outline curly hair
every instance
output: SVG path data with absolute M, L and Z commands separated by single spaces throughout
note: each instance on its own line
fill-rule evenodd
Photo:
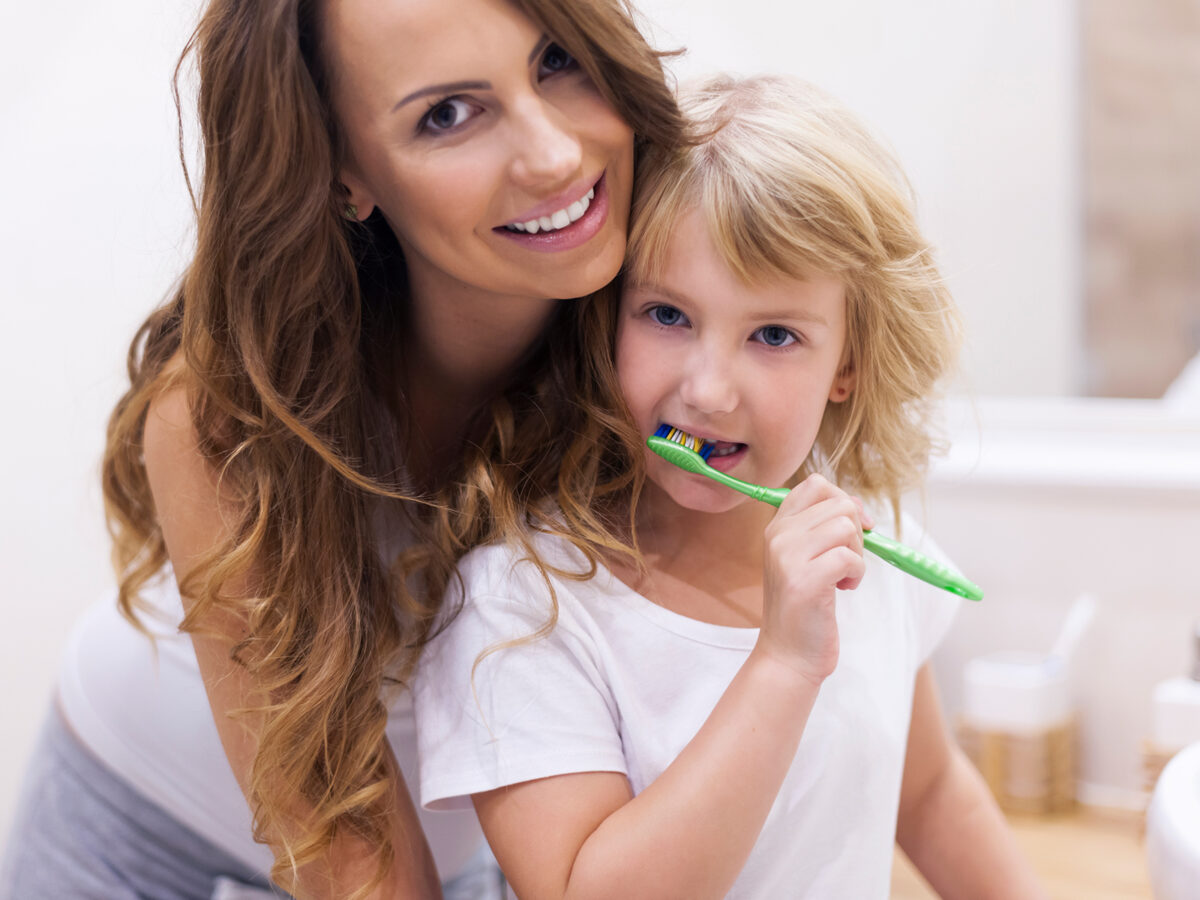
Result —
M 939 383 L 953 368 L 962 334 L 958 312 L 917 221 L 913 193 L 897 161 L 845 107 L 812 84 L 787 76 L 713 77 L 682 90 L 679 104 L 703 135 L 691 146 L 659 152 L 640 169 L 632 216 L 626 277 L 639 282 L 659 278 L 675 220 L 698 208 L 726 267 L 748 285 L 818 271 L 838 277 L 846 284 L 847 342 L 845 366 L 855 373 L 855 387 L 846 403 L 828 403 L 814 449 L 794 482 L 817 470 L 868 498 L 889 501 L 897 511 L 902 493 L 921 484 L 931 454 L 940 448 L 933 417 Z
M 677 221 L 699 209 L 722 261 L 748 285 L 820 272 L 838 276 L 846 285 L 847 343 L 844 365 L 855 372 L 855 386 L 847 402 L 828 402 L 814 448 L 791 484 L 817 470 L 872 500 L 889 502 L 899 529 L 901 495 L 921 483 L 930 457 L 940 447 L 933 421 L 939 383 L 952 369 L 960 339 L 959 315 L 916 220 L 912 191 L 895 160 L 846 109 L 821 91 L 798 79 L 768 76 L 741 80 L 720 75 L 682 91 L 678 102 L 689 120 L 687 138 L 677 145 L 652 148 L 643 158 L 637 172 L 624 282 L 660 279 Z M 507 541 L 540 569 L 548 590 L 552 614 L 531 640 L 555 627 L 558 609 L 549 575 L 585 580 L 611 555 L 639 567 L 635 510 L 644 480 L 645 446 L 622 399 L 614 364 L 618 290 L 596 293 L 572 312 L 577 324 L 550 363 L 560 376 L 545 378 L 526 404 L 556 411 L 547 421 L 566 429 L 571 441 L 558 456 L 536 455 L 525 440 L 562 440 L 533 420 L 534 432 L 517 433 L 510 415 L 497 415 L 487 438 L 471 457 L 467 476 L 446 495 L 447 507 L 461 512 L 444 514 L 429 552 L 440 552 L 439 571 L 444 572 L 475 544 Z M 551 532 L 571 543 L 587 561 L 586 571 L 564 570 L 538 558 L 531 531 Z M 506 645 L 488 648 L 478 661 Z
M 102 482 L 122 613 L 138 625 L 141 588 L 169 562 L 144 463 L 144 430 L 149 403 L 171 388 L 185 388 L 199 447 L 232 503 L 229 540 L 197 565 L 179 588 L 191 603 L 182 627 L 192 631 L 210 610 L 229 610 L 246 622 L 247 634 L 232 651 L 270 701 L 255 712 L 262 724 L 248 789 L 257 841 L 276 840 L 273 878 L 324 855 L 338 834 L 354 833 L 373 848 L 378 864 L 367 892 L 385 876 L 394 856 L 386 826 L 395 777 L 387 755 L 382 687 L 409 671 L 439 603 L 445 575 L 420 548 L 397 563 L 381 554 L 381 535 L 415 527 L 418 539 L 432 532 L 438 517 L 471 515 L 415 494 L 400 477 L 407 420 L 394 374 L 408 293 L 404 261 L 394 236 L 380 214 L 359 225 L 344 219 L 345 190 L 337 181 L 347 153 L 330 102 L 330 79 L 321 43 L 319 0 L 210 0 L 176 68 L 176 107 L 181 68 L 194 56 L 198 69 L 203 168 L 195 200 L 197 223 L 196 253 L 172 297 L 141 326 L 127 355 L 130 386 L 110 416 Z M 624 0 L 517 0 L 515 4 L 573 55 L 636 134 L 635 153 L 680 142 L 683 123 L 657 53 L 643 39 Z M 552 423 L 555 411 L 530 406 L 521 384 L 544 381 L 557 345 L 547 341 L 530 353 L 513 380 L 514 394 L 497 405 L 509 433 L 523 435 L 527 419 Z M 565 302 L 550 330 L 574 331 L 572 304 Z M 565 429 L 552 425 L 550 438 L 537 446 L 552 460 Z M 230 596 L 235 579 L 250 580 L 249 596 Z M 413 516 L 414 502 L 433 511 Z

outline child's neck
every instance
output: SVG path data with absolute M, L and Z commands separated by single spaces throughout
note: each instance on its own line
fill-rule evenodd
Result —
M 764 504 L 747 501 L 724 513 L 701 513 L 679 507 L 653 484 L 648 482 L 638 513 L 638 540 L 649 571 L 641 576 L 618 572 L 629 585 L 660 606 L 697 620 L 735 627 L 759 627 L 762 614 L 763 532 L 776 510 Z

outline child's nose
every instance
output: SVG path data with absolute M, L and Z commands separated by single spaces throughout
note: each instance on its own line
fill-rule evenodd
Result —
M 540 98 L 531 98 L 514 110 L 514 151 L 511 168 L 513 180 L 525 187 L 536 188 L 567 181 L 580 170 L 582 162 L 582 147 L 579 137 L 571 126 L 554 107 Z
M 737 392 L 732 362 L 717 354 L 706 352 L 696 352 L 691 357 L 680 386 L 680 395 L 684 403 L 698 412 L 706 414 L 730 413 L 737 405 Z

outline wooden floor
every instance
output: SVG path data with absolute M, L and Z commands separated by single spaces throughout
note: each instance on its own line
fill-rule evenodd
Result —
M 1141 816 L 1126 813 L 1112 815 L 1089 812 L 1078 812 L 1054 817 L 1009 817 L 1013 832 L 1053 900 L 1151 900 L 1152 896 L 1146 871 Z M 892 885 L 892 900 L 930 900 L 937 897 L 903 855 L 897 850 Z

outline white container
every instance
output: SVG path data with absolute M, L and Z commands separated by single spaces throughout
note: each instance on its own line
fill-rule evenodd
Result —
M 1033 653 L 1006 651 L 993 653 L 970 660 L 964 668 L 963 720 L 971 726 L 981 731 L 1026 735 L 1040 734 L 1061 726 L 1072 718 L 1072 705 L 1065 661 L 1057 655 L 1046 656 Z
M 1200 682 L 1186 677 L 1178 677 L 1161 682 L 1154 687 L 1152 698 L 1152 739 L 1155 745 L 1165 749 L 1174 750 L 1200 741 Z

